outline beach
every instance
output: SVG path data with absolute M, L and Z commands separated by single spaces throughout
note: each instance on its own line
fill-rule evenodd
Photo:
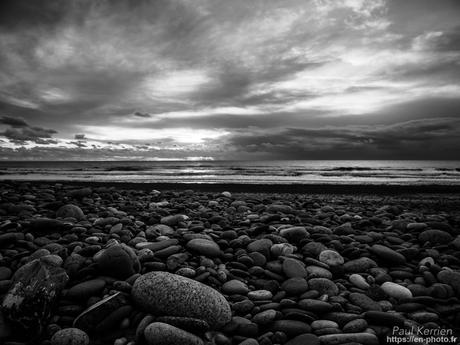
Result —
M 294 186 L 211 184 L 154 184 L 15 182 L 0 183 L 0 291 L 3 301 L 0 322 L 0 339 L 6 344 L 65 344 L 70 339 L 76 344 L 171 344 L 318 344 L 373 344 L 438 342 L 456 344 L 460 335 L 460 197 L 458 190 L 434 186 L 429 188 L 374 186 Z

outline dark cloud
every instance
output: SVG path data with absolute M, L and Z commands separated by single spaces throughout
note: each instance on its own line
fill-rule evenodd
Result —
M 41 127 L 31 126 L 21 118 L 15 118 L 4 116 L 0 119 L 0 124 L 4 124 L 10 127 L 0 133 L 0 135 L 15 142 L 33 141 L 38 144 L 46 144 L 55 143 L 55 140 L 46 140 L 52 137 L 52 135 L 57 133 L 57 131 L 52 129 L 46 129 Z
M 460 144 L 460 119 L 445 118 L 417 120 L 383 126 L 359 126 L 315 128 L 316 129 L 292 128 L 260 132 L 241 132 L 227 138 L 225 144 L 235 152 L 240 152 L 241 155 L 259 155 L 263 157 L 274 157 L 288 159 L 338 159 L 373 159 L 377 158 L 402 159 L 456 159 L 456 149 Z M 419 151 L 421 146 L 425 147 L 423 152 Z
M 28 125 L 23 119 L 19 118 L 15 118 L 6 116 L 2 116 L 0 119 L 0 124 L 8 125 L 15 128 L 22 127 L 28 127 Z
M 149 118 L 152 116 L 148 113 L 144 113 L 137 111 L 132 115 L 143 118 Z
M 75 134 L 74 139 L 81 140 L 85 140 L 86 138 L 85 139 L 85 134 Z
M 51 138 L 53 134 L 57 133 L 57 131 L 50 129 L 46 129 L 38 127 L 25 127 L 20 129 L 16 128 L 11 128 L 7 129 L 3 132 L 0 133 L 3 136 L 9 139 L 20 141 L 36 141 L 39 139 L 47 138 Z

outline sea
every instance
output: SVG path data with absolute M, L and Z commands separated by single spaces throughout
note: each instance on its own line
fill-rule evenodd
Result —
M 399 185 L 460 185 L 460 161 L 383 160 L 279 160 L 275 161 L 13 161 L 0 161 L 0 180 L 41 181 L 129 182 L 140 183 L 186 183 L 209 184 L 224 183 L 241 184 L 346 184 Z

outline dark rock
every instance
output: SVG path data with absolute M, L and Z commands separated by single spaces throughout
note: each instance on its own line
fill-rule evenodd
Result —
M 34 333 L 41 333 L 51 316 L 52 309 L 61 291 L 65 286 L 69 278 L 63 269 L 40 259 L 36 259 L 18 269 L 12 279 L 11 287 L 4 299 L 2 305 L 4 315 L 10 320 L 29 330 L 31 336 Z
M 108 247 L 95 254 L 94 259 L 98 266 L 99 270 L 102 274 L 108 275 L 116 278 L 123 279 L 127 278 L 140 271 L 140 264 L 138 259 L 132 248 L 129 247 L 124 244 L 117 244 Z
M 80 207 L 77 206 L 72 204 L 68 204 L 59 208 L 56 213 L 56 217 L 63 218 L 75 218 L 76 220 L 80 220 L 84 218 L 84 214 Z

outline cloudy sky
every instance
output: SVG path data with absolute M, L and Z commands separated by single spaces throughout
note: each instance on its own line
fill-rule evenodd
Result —
M 460 137 L 460 0 L 112 0 L 2 0 L 0 7 L 0 159 L 147 159 L 205 157 L 224 159 L 450 159 L 459 158 Z

